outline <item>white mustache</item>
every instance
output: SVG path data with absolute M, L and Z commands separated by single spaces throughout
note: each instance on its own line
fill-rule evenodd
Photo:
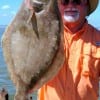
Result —
M 68 22 L 74 22 L 78 20 L 79 18 L 79 10 L 77 8 L 73 8 L 69 7 L 70 8 L 66 8 L 64 11 L 64 20 L 66 20 Z M 74 13 L 74 16 L 73 14 L 71 15 L 67 14 L 67 12 L 71 12 L 72 11 L 77 13 Z

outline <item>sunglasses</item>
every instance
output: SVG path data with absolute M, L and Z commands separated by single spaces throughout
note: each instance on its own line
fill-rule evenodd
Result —
M 74 4 L 78 5 L 83 4 L 85 4 L 89 1 L 87 0 L 61 0 L 61 4 L 64 5 L 68 5 L 70 1 L 71 2 Z

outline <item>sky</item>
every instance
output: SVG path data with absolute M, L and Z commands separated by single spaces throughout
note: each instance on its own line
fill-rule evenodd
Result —
M 21 4 L 23 0 L 0 0 L 0 25 L 8 25 L 14 17 L 16 13 L 20 7 Z
M 0 0 L 0 25 L 8 25 L 13 19 L 17 12 L 20 7 L 21 4 L 23 0 Z M 94 27 L 99 28 L 100 28 L 100 1 L 97 8 L 88 18 L 87 18 L 90 24 L 92 24 Z

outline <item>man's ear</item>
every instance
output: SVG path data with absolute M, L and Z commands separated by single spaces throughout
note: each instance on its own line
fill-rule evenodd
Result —
M 87 17 L 89 15 L 90 9 L 90 5 L 89 0 L 84 0 L 88 2 L 86 2 L 87 10 Z

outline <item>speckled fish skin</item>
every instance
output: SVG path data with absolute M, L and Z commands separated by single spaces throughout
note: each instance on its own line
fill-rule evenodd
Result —
M 57 4 L 57 0 L 48 0 L 49 2 L 42 10 L 33 14 L 31 20 L 29 21 L 28 22 L 31 12 L 25 5 L 23 1 L 23 3 L 20 10 L 19 10 L 17 14 L 11 23 L 7 28 L 4 33 L 2 37 L 2 43 L 3 51 L 6 63 L 7 63 L 8 69 L 12 80 L 16 87 L 16 93 L 14 99 L 15 100 L 28 100 L 28 95 L 29 91 L 32 91 L 33 92 L 38 89 L 44 84 L 55 76 L 61 67 L 62 63 L 63 65 L 64 59 L 63 40 L 63 34 L 61 34 L 63 30 L 61 16 L 60 16 Z M 37 24 L 35 28 L 33 24 Z M 36 18 L 35 22 L 34 19 L 34 18 Z M 35 0 L 31 1 L 33 2 Z

